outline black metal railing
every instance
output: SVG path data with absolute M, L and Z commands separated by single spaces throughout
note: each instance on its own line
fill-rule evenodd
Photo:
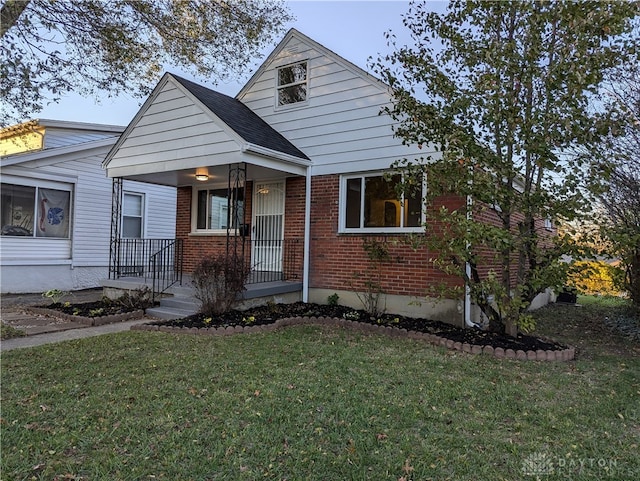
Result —
M 176 283 L 182 284 L 184 251 L 182 239 L 117 239 L 112 242 L 112 257 L 109 268 L 109 278 L 114 279 L 137 277 L 152 282 L 154 298 Z M 303 272 L 304 242 L 300 239 L 287 239 L 283 240 L 250 240 L 252 256 L 246 253 L 246 262 L 251 271 L 247 284 L 254 284 L 278 281 L 302 281 Z
M 303 243 L 301 239 L 286 239 L 284 240 L 251 240 L 251 250 L 252 254 L 251 263 L 251 273 L 247 284 L 253 284 L 278 281 L 294 281 L 302 279 L 303 263 Z
M 111 248 L 112 254 L 109 269 L 109 278 L 116 279 L 131 277 L 136 277 L 152 281 L 153 297 L 162 292 L 175 283 L 182 282 L 183 264 L 183 244 L 181 239 L 145 239 L 134 238 L 130 239 L 113 239 Z
M 158 251 L 151 255 L 149 262 L 153 281 L 152 286 L 152 301 L 155 302 L 157 296 L 161 294 L 167 289 L 177 283 L 182 284 L 183 262 L 183 246 L 182 239 L 175 239 L 174 241 L 167 244 Z

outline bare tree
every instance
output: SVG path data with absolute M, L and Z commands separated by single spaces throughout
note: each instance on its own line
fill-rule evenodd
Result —
M 610 184 L 601 199 L 607 215 L 603 223 L 603 231 L 611 246 L 613 255 L 620 258 L 624 272 L 623 286 L 629 293 L 634 304 L 640 308 L 640 67 L 635 64 L 624 66 L 616 71 L 605 90 L 605 104 L 609 109 L 617 111 L 624 121 L 625 129 L 623 135 L 608 138 L 605 150 L 615 161 L 609 174 Z

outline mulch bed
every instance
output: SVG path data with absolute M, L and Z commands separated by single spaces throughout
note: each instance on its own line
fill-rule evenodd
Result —
M 230 311 L 218 316 L 209 317 L 199 314 L 176 320 L 164 321 L 155 321 L 145 324 L 153 330 L 160 330 L 164 331 L 179 330 L 196 333 L 200 330 L 208 334 L 258 331 L 261 326 L 298 324 L 298 319 L 348 326 L 362 326 L 364 330 L 377 330 L 387 332 L 392 335 L 404 335 L 425 338 L 433 343 L 467 352 L 489 352 L 499 357 L 506 357 L 522 359 L 535 359 L 560 358 L 564 360 L 572 359 L 576 351 L 556 342 L 532 336 L 520 334 L 517 338 L 475 329 L 462 328 L 442 322 L 387 314 L 374 319 L 363 311 L 341 306 L 332 306 L 297 302 L 299 303 L 270 305 L 254 308 L 244 311 Z M 146 329 L 143 325 L 137 329 Z
M 112 302 L 104 300 L 76 304 L 66 303 L 54 303 L 44 306 L 36 306 L 28 307 L 27 310 L 36 313 L 61 318 L 91 326 L 95 326 L 143 317 L 145 311 L 134 306 L 128 307 Z

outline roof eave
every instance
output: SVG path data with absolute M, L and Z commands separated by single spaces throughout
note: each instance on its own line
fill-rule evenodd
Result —
M 306 167 L 311 166 L 311 161 L 307 159 L 271 149 L 255 144 L 246 142 L 242 147 L 242 152 L 250 152 L 283 161 Z

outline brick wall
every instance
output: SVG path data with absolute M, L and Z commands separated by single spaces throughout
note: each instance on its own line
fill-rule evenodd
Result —
M 305 203 L 305 178 L 301 177 L 286 178 L 285 217 L 284 233 L 286 244 L 284 249 L 292 249 L 292 255 L 285 255 L 285 272 L 291 273 L 291 279 L 301 279 L 303 264 L 304 215 Z M 182 187 L 178 189 L 177 200 L 176 236 L 184 241 L 184 269 L 186 273 L 192 272 L 197 263 L 205 256 L 226 252 L 226 235 L 190 235 L 191 227 L 192 187 Z M 252 211 L 253 187 L 252 182 L 247 182 L 246 191 L 244 222 L 249 225 L 252 220 Z M 245 250 L 249 261 L 251 232 L 248 234 Z
M 389 252 L 392 260 L 383 264 L 382 290 L 388 294 L 425 296 L 427 286 L 442 283 L 452 286 L 457 285 L 459 281 L 435 268 L 429 260 L 431 256 L 427 248 L 421 248 L 415 251 L 402 242 L 404 236 L 398 235 L 338 234 L 339 175 L 327 175 L 314 177 L 312 181 L 311 232 L 310 287 L 341 290 L 364 290 L 362 274 L 366 272 L 370 262 L 363 248 L 363 239 L 385 241 L 389 246 Z M 460 200 L 455 197 L 442 199 L 448 206 Z M 355 274 L 360 274 L 361 278 L 356 278 Z
M 212 255 L 226 252 L 227 239 L 225 235 L 189 235 L 191 232 L 191 227 L 192 187 L 179 187 L 177 193 L 176 237 L 183 240 L 184 250 L 184 272 L 190 273 L 201 259 L 208 255 Z M 252 184 L 247 181 L 245 205 L 244 222 L 248 224 L 251 222 L 251 218 Z M 246 248 L 248 253 L 249 243 Z

